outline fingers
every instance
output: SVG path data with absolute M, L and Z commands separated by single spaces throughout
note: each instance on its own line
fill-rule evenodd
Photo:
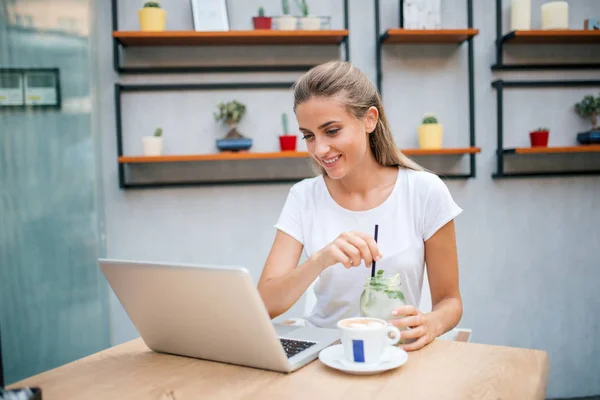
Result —
M 341 263 L 346 268 L 350 268 L 351 266 L 351 260 L 342 250 L 337 247 L 335 247 L 331 249 L 331 255 L 335 261 Z
M 369 249 L 369 251 L 372 256 L 375 260 L 375 261 L 379 261 L 379 260 L 382 256 L 377 244 L 372 236 L 368 234 L 361 232 L 352 232 L 352 234 L 360 238 L 365 242 Z M 371 264 L 371 262 L 368 263 Z
M 399 328 L 409 328 L 418 327 L 423 325 L 423 321 L 421 315 L 417 315 L 415 316 L 411 316 L 398 319 L 391 320 L 390 322 L 395 326 Z
M 361 261 L 361 254 L 359 250 L 354 246 L 346 241 L 341 239 L 336 242 L 336 247 L 340 250 L 349 258 L 350 262 L 349 266 L 356 266 L 360 265 Z
M 373 252 L 365 239 L 354 232 L 345 232 L 340 235 L 340 239 L 346 242 L 355 248 L 360 252 L 360 258 L 364 260 L 365 264 L 367 267 L 371 265 L 374 259 L 379 253 L 377 249 Z
M 419 327 L 402 331 L 401 336 L 402 339 L 414 339 L 419 338 L 425 335 L 426 331 L 425 327 L 421 326 L 419 326 Z
M 406 351 L 413 351 L 418 350 L 422 348 L 429 343 L 427 336 L 421 336 L 418 340 L 412 343 L 404 345 L 401 347 Z M 405 336 L 403 331 L 403 333 L 403 339 Z
M 408 306 L 404 306 L 396 308 L 392 313 L 395 316 L 408 316 L 420 314 L 420 312 L 416 307 L 411 305 L 406 305 Z

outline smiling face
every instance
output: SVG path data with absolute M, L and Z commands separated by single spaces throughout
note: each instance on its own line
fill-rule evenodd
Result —
M 341 100 L 333 98 L 314 97 L 296 106 L 296 115 L 298 123 L 309 152 L 313 158 L 326 172 L 331 179 L 341 179 L 365 163 L 375 161 L 369 145 L 369 135 L 375 128 L 378 113 L 375 106 L 368 110 L 364 117 L 358 118 L 351 114 Z

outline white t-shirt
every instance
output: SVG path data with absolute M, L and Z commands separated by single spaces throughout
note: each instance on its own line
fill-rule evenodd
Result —
M 374 235 L 374 224 L 378 224 L 378 246 L 383 256 L 376 264 L 376 270 L 382 269 L 388 274 L 399 274 L 403 284 L 403 291 L 407 303 L 419 307 L 425 265 L 424 244 L 435 232 L 462 212 L 461 208 L 455 203 L 448 189 L 441 179 L 432 173 L 399 168 L 396 183 L 389 197 L 379 206 L 365 211 L 350 211 L 340 206 L 331 196 L 322 176 L 303 180 L 291 188 L 279 219 L 275 227 L 294 238 L 304 246 L 304 253 L 307 258 L 330 243 L 344 231 L 360 231 Z M 371 268 L 364 267 L 364 261 L 361 266 L 347 269 L 340 263 L 325 269 L 316 280 L 314 287 L 317 302 L 311 313 L 304 317 L 310 325 L 333 328 L 340 319 L 359 316 L 359 301 L 366 279 L 370 276 Z

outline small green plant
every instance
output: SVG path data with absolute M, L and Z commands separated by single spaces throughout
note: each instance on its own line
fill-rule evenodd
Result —
M 282 11 L 283 15 L 288 15 L 290 14 L 289 9 L 289 0 L 282 0 Z
M 289 133 L 288 126 L 288 122 L 287 113 L 282 113 L 282 121 L 283 133 L 284 135 L 288 133 Z
M 422 124 L 437 124 L 438 122 L 438 120 L 436 116 L 428 114 L 423 117 Z
M 162 137 L 163 130 L 161 129 L 163 128 L 157 128 L 155 131 L 153 136 L 156 137 Z
M 265 16 L 265 12 L 264 7 L 261 6 L 258 11 L 258 15 L 259 17 L 263 17 Z
M 307 0 L 296 0 L 296 3 L 301 12 L 304 17 L 307 17 L 309 14 L 309 8 L 307 2 Z
M 578 114 L 582 117 L 590 117 L 592 123 L 592 127 L 594 130 L 598 129 L 598 114 L 600 114 L 600 96 L 596 97 L 589 95 L 585 95 L 581 102 L 575 104 L 575 109 Z
M 246 110 L 246 106 L 243 104 L 235 100 L 226 103 L 220 102 L 218 105 L 218 113 L 214 113 L 215 121 L 222 121 L 228 124 L 238 124 L 245 114 Z
M 158 2 L 150 1 L 145 3 L 144 3 L 143 7 L 146 8 L 161 8 L 159 3 Z
M 549 131 L 549 128 L 545 127 L 539 127 L 536 129 L 532 131 L 535 132 L 545 132 Z
M 235 100 L 226 103 L 220 102 L 218 105 L 218 113 L 214 113 L 215 120 L 225 122 L 230 128 L 225 138 L 230 139 L 242 138 L 245 137 L 237 131 L 236 126 L 244 116 L 246 112 L 246 106 L 243 104 Z

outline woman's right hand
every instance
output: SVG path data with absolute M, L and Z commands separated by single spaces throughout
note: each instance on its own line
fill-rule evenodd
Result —
M 338 236 L 335 240 L 322 249 L 314 253 L 312 257 L 314 262 L 324 269 L 335 264 L 340 263 L 348 268 L 359 266 L 363 260 L 366 267 L 370 267 L 373 260 L 379 261 L 382 256 L 373 237 L 365 233 L 359 232 L 344 232 Z

